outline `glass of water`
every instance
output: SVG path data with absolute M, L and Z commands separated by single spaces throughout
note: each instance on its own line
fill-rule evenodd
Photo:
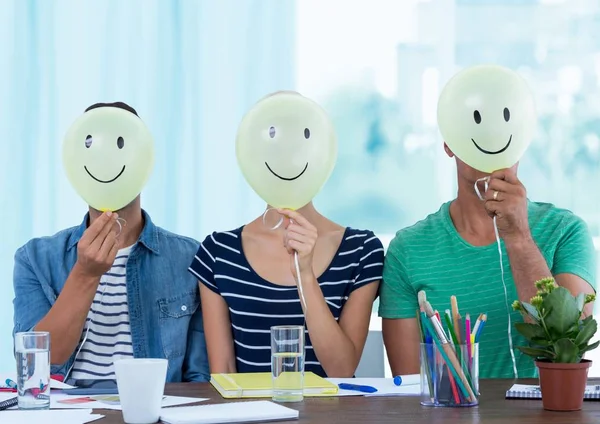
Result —
M 19 409 L 49 409 L 50 405 L 50 334 L 47 332 L 26 332 L 15 334 L 15 343 L 17 375 L 18 405 Z
M 304 326 L 273 326 L 271 330 L 272 372 L 273 386 L 273 400 L 277 402 L 297 402 L 303 400 L 304 376 L 305 340 L 305 331 Z

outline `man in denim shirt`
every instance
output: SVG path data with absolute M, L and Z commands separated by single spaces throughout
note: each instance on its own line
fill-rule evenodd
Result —
M 141 207 L 139 194 L 130 204 L 115 212 L 102 213 L 91 207 L 80 225 L 62 231 L 52 236 L 32 239 L 16 252 L 14 274 L 14 332 L 47 331 L 51 336 L 52 374 L 79 379 L 115 379 L 112 361 L 123 358 L 165 358 L 169 361 L 167 381 L 208 381 L 209 373 L 197 280 L 187 272 L 188 260 L 199 249 L 199 242 L 171 233 L 154 225 L 149 216 Z M 137 115 L 134 109 L 123 103 L 92 105 L 87 111 L 100 107 L 116 107 Z

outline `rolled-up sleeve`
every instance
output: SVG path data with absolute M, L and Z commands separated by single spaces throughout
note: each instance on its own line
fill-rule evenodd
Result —
M 41 283 L 34 272 L 31 266 L 27 252 L 26 245 L 17 250 L 14 259 L 13 286 L 15 296 L 13 301 L 14 311 L 14 320 L 13 335 L 18 332 L 31 331 L 44 316 L 48 313 L 51 308 L 50 302 L 45 294 Z

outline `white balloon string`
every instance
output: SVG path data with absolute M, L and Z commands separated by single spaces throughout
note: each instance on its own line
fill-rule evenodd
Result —
M 126 220 L 122 218 L 118 217 L 120 218 L 117 218 L 116 223 L 119 227 L 119 230 L 117 234 L 117 238 L 122 232 L 123 228 L 126 224 Z M 122 220 L 122 224 L 121 222 Z
M 301 279 L 299 261 L 298 252 L 294 250 L 294 262 L 296 273 L 296 277 L 300 299 L 304 307 L 305 312 L 304 315 L 306 316 L 307 305 L 304 294 L 303 287 Z M 271 230 L 276 230 L 282 225 L 284 221 L 284 217 L 280 216 L 279 220 L 275 226 L 268 228 Z M 268 227 L 266 221 L 266 217 L 268 213 L 275 209 L 267 209 L 264 213 L 262 218 L 263 220 L 263 224 Z M 289 221 L 293 222 L 292 220 Z
M 518 373 L 514 351 L 512 333 L 511 310 L 506 283 L 505 281 L 504 274 L 503 257 L 500 238 L 497 223 L 497 217 L 494 215 L 493 222 L 495 235 L 499 256 L 501 274 L 501 278 L 504 290 L 505 304 L 508 320 L 508 330 L 509 348 L 513 367 L 514 377 L 518 379 Z M 485 199 L 480 192 L 478 184 L 480 182 L 484 182 L 485 192 L 487 192 L 489 184 L 490 177 L 485 177 L 477 180 L 474 186 L 476 194 L 481 201 L 485 201 Z

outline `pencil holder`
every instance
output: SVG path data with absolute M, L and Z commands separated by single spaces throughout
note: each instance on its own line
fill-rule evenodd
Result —
M 448 407 L 466 407 L 478 405 L 479 393 L 479 367 L 478 344 L 462 345 L 456 345 L 449 343 L 442 345 L 421 343 L 420 348 L 421 404 L 425 406 Z

